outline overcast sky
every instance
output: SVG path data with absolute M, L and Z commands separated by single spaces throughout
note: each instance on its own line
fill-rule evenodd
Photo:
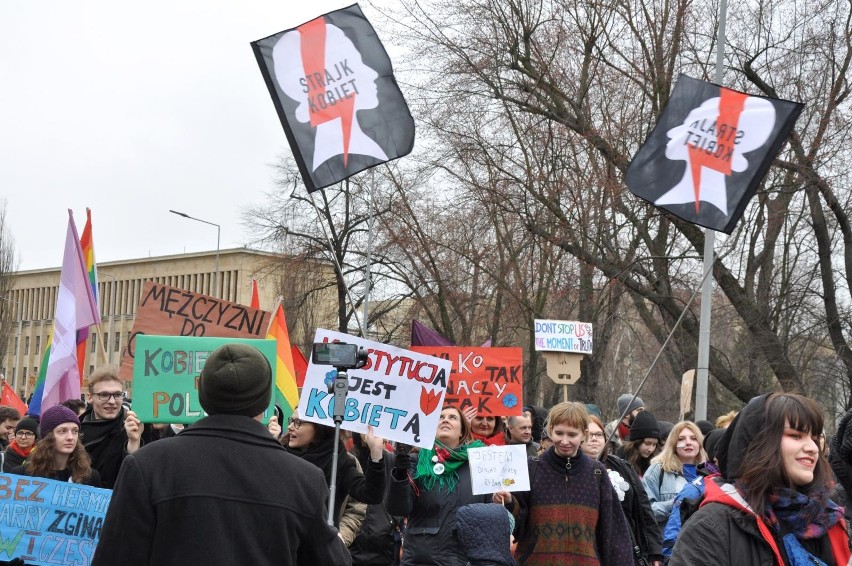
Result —
M 273 170 L 268 166 L 290 150 L 250 46 L 250 42 L 298 25 L 321 14 L 354 3 L 334 0 L 153 0 L 132 3 L 109 0 L 54 0 L 33 2 L 23 1 L 0 2 L 0 198 L 7 199 L 7 219 L 19 253 L 21 270 L 60 266 L 70 207 L 82 233 L 86 206 L 92 209 L 96 258 L 98 262 L 216 249 L 216 228 L 168 214 L 172 208 L 221 225 L 221 249 L 242 246 L 250 239 L 240 221 L 243 207 L 263 202 L 264 194 L 273 188 Z M 361 3 L 366 16 L 371 17 L 370 6 Z

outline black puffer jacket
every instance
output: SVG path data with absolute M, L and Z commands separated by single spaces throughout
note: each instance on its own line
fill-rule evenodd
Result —
M 633 538 L 633 544 L 639 546 L 640 554 L 649 561 L 663 559 L 662 550 L 662 538 L 647 496 L 644 486 L 630 463 L 613 455 L 608 455 L 604 463 L 609 470 L 615 471 L 630 484 L 630 488 L 625 494 L 621 505 L 628 522 Z
M 386 566 L 392 563 L 396 543 L 395 538 L 399 536 L 399 518 L 394 517 L 387 512 L 385 500 L 381 503 L 368 505 L 365 519 L 357 536 L 349 547 L 353 566 Z M 369 449 L 356 440 L 356 445 L 352 453 L 364 469 L 371 464 Z M 383 459 L 386 471 L 386 476 L 389 477 L 393 468 L 395 455 L 385 450 Z
M 431 490 L 427 490 L 415 479 L 416 489 L 409 481 L 409 476 L 401 477 L 400 470 L 394 470 L 388 496 L 388 512 L 397 516 L 408 516 L 408 525 L 405 536 L 402 565 L 419 565 L 463 566 L 468 562 L 459 546 L 456 534 L 456 512 L 459 507 L 473 503 L 491 503 L 491 495 L 473 495 L 469 465 L 466 463 L 457 469 L 459 478 L 458 483 L 451 493 L 437 486 Z M 417 457 L 413 456 L 408 472 L 411 478 L 416 474 Z
M 502 505 L 479 503 L 460 507 L 457 511 L 457 531 L 460 545 L 467 557 L 470 566 L 515 566 L 516 563 L 511 554 L 510 545 L 512 527 L 510 526 L 509 513 Z

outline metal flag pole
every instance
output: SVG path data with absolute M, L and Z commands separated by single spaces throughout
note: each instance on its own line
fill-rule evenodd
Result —
M 317 215 L 318 221 L 329 244 L 329 249 L 331 257 L 338 272 L 343 278 L 343 271 L 342 267 L 334 253 L 331 237 L 326 227 L 318 206 L 317 205 L 314 200 L 313 193 L 309 193 L 309 197 L 312 205 Z M 346 295 L 353 310 L 352 312 L 360 329 L 362 330 L 362 335 L 365 335 L 364 325 L 362 323 L 355 308 L 355 304 L 348 286 L 346 284 L 345 289 Z M 346 179 L 346 189 L 348 192 L 348 179 Z
M 371 175 L 370 196 L 368 216 L 368 236 L 366 260 L 365 275 L 365 293 L 363 301 L 363 324 L 361 327 L 362 332 L 361 334 L 362 338 L 367 339 L 367 333 L 369 325 L 369 304 L 371 289 L 371 255 L 373 243 L 373 229 L 375 218 L 375 206 L 374 202 L 375 194 L 375 176 L 374 169 L 371 169 Z
M 715 231 L 706 227 L 703 264 L 704 280 L 701 293 L 698 356 L 696 378 L 695 421 L 707 419 L 707 399 L 708 393 L 710 341 L 712 306 L 713 278 L 706 275 L 711 272 L 715 256 Z M 722 86 L 724 49 L 725 45 L 727 0 L 721 0 L 717 44 L 715 79 L 717 85 Z

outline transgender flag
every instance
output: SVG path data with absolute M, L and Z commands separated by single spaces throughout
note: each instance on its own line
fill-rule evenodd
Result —
M 42 411 L 70 398 L 80 398 L 81 378 L 77 362 L 77 331 L 97 323 L 100 317 L 90 282 L 85 260 L 71 210 L 69 209 L 69 221 L 55 315 L 53 341 L 50 353 L 42 400 Z

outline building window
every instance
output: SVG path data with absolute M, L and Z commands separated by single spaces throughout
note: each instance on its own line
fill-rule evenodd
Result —
M 120 340 L 121 334 L 118 330 L 114 335 L 114 351 L 119 353 L 120 349 Z
M 24 345 L 24 355 L 28 355 L 29 353 L 30 337 L 26 335 Z
M 19 352 L 19 337 L 16 336 L 15 339 L 15 341 L 14 352 L 16 356 Z
M 13 367 L 12 370 L 12 381 L 15 382 L 16 378 L 16 372 L 17 368 L 15 367 Z
M 33 375 L 36 379 L 37 378 L 39 374 L 38 371 L 39 370 L 38 366 L 37 366 L 33 368 Z
M 91 365 L 89 367 L 89 375 L 91 375 L 94 371 L 94 367 L 95 366 Z
M 97 334 L 93 334 L 90 336 L 91 348 L 91 353 L 95 353 L 96 352 L 97 340 Z
M 35 347 L 35 353 L 37 356 L 40 352 L 40 346 L 41 336 L 36 336 Z

